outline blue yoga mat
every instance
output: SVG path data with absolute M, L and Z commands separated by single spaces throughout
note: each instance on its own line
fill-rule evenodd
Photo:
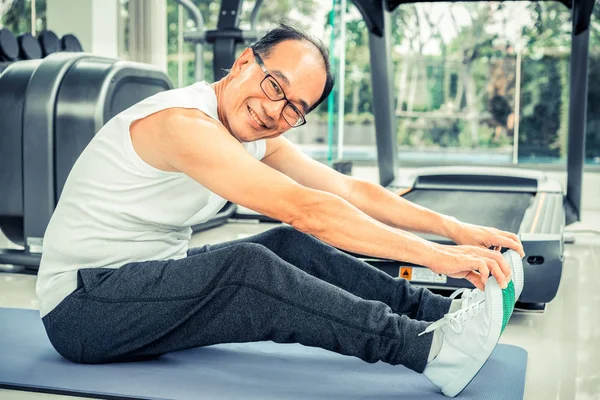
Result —
M 370 364 L 356 358 L 302 345 L 267 342 L 216 345 L 171 353 L 151 361 L 128 363 L 91 365 L 75 364 L 64 359 L 53 349 L 45 333 L 38 311 L 18 309 L 0 308 L 0 387 L 21 390 L 113 399 L 154 399 L 267 400 L 368 399 L 372 400 L 423 399 L 446 399 L 424 376 L 400 366 L 392 366 L 381 362 Z M 527 354 L 523 348 L 499 344 L 491 357 L 470 385 L 459 395 L 459 399 L 523 399 Z

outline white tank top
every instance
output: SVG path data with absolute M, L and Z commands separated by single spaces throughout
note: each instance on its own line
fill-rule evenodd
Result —
M 198 109 L 218 121 L 217 98 L 211 86 L 205 82 L 199 82 L 190 86 L 159 93 L 127 109 L 109 121 L 94 137 L 76 161 L 67 179 L 60 198 L 44 236 L 42 258 L 36 288 L 42 318 L 77 288 L 77 269 L 88 268 L 118 268 L 130 262 L 185 258 L 192 231 L 191 226 L 205 222 L 218 213 L 226 201 L 183 173 L 161 171 L 144 162 L 134 150 L 129 130 L 132 122 L 167 108 L 177 107 Z M 264 140 L 242 144 L 253 157 L 263 159 L 266 147 Z

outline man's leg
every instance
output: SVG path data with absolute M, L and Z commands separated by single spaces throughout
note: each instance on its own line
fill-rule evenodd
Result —
M 223 248 L 240 243 L 255 243 L 263 245 L 284 260 L 309 274 L 341 288 L 364 299 L 381 301 L 389 306 L 395 313 L 405 315 L 412 319 L 433 322 L 443 317 L 449 310 L 452 300 L 433 293 L 425 288 L 418 288 L 411 285 L 407 280 L 400 278 L 394 278 L 380 270 L 359 259 L 341 251 L 309 235 L 296 230 L 289 226 L 281 226 L 253 236 L 233 241 L 213 245 L 209 245 L 189 250 L 188 254 L 192 255 Z
M 151 358 L 168 352 L 221 343 L 265 341 L 270 340 L 279 343 L 298 343 L 357 357 L 369 363 L 381 361 L 395 365 L 400 363 L 420 373 L 424 370 L 431 344 L 431 335 L 417 336 L 430 324 L 396 314 L 384 303 L 361 298 L 307 273 L 282 259 L 263 245 L 252 243 L 241 243 L 212 251 L 208 251 L 179 260 L 153 261 L 129 264 L 117 269 L 80 269 L 78 289 L 43 319 L 50 340 L 59 353 L 75 362 L 94 363 L 129 361 Z M 398 304 L 402 303 L 411 292 L 398 290 Z

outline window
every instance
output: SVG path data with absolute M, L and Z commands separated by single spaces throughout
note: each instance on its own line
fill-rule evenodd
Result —
M 568 129 L 569 85 L 569 66 L 571 51 L 571 11 L 558 2 L 485 2 L 469 3 L 426 3 L 400 6 L 392 16 L 400 29 L 394 29 L 395 96 L 400 159 L 419 162 L 459 164 L 562 163 L 566 158 Z M 587 163 L 600 163 L 600 112 L 588 106 L 587 143 Z M 590 77 L 598 68 L 598 31 L 592 27 L 590 59 Z M 589 102 L 594 105 L 595 96 L 600 96 L 600 86 L 590 79 Z
M 0 26 L 9 29 L 16 36 L 26 32 L 35 34 L 46 28 L 46 0 L 0 0 Z M 32 31 L 32 19 L 35 18 L 34 28 Z M 32 14 L 32 4 L 35 11 Z

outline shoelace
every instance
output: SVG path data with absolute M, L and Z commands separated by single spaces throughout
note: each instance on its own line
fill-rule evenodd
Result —
M 453 313 L 445 314 L 443 318 L 434 322 L 425 329 L 425 331 L 421 332 L 418 336 L 431 332 L 443 326 L 448 324 L 453 331 L 459 335 L 462 331 L 462 322 L 466 322 L 470 318 L 472 318 L 483 310 L 484 306 L 484 301 L 479 301 Z
M 478 292 L 475 291 L 475 290 L 464 288 L 456 290 L 450 295 L 450 299 L 455 299 L 459 294 L 463 293 L 463 296 L 460 298 L 463 300 L 467 300 L 467 304 L 470 304 L 472 299 L 473 299 Z
M 462 293 L 464 293 L 463 298 L 472 296 L 472 289 L 462 288 L 453 292 L 449 297 L 451 299 L 453 299 L 457 297 Z

